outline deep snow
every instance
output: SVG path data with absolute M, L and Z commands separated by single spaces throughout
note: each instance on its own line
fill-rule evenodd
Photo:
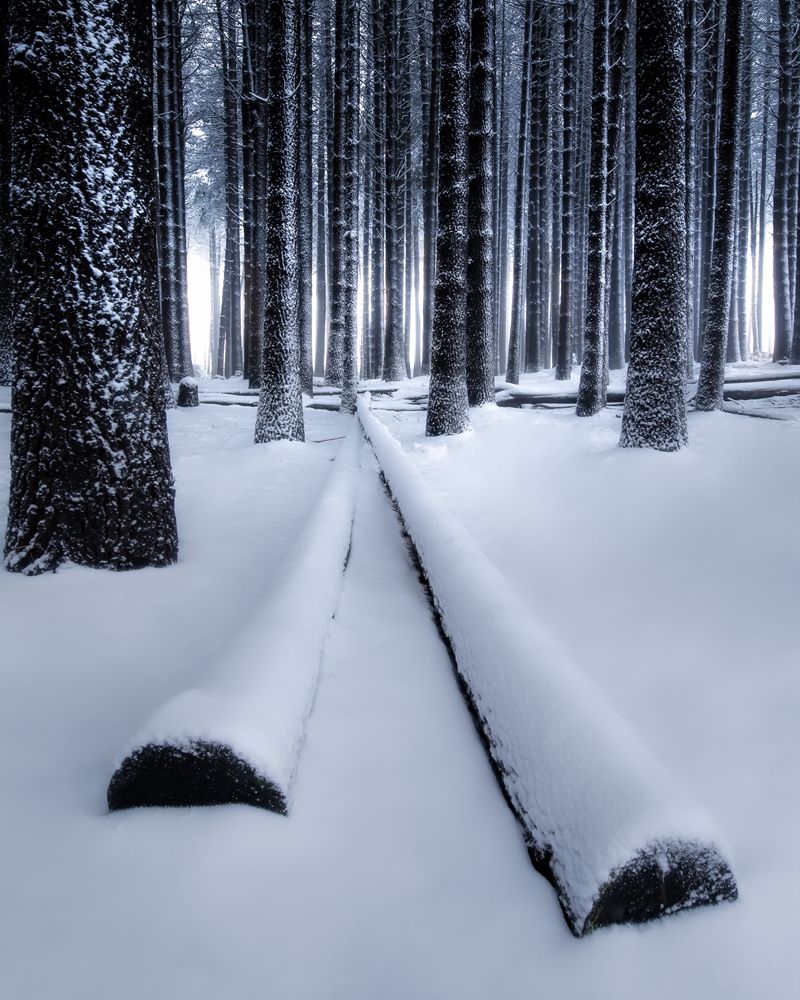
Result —
M 246 807 L 105 813 L 105 790 L 115 756 L 149 711 L 188 682 L 232 640 L 314 502 L 339 442 L 252 447 L 253 408 L 203 406 L 169 415 L 178 497 L 181 562 L 171 569 L 119 574 L 70 568 L 31 580 L 0 572 L 0 996 L 21 1000 L 207 1000 L 274 997 L 280 1000 L 510 1000 L 533 996 L 571 1000 L 757 1000 L 793 1000 L 797 993 L 798 694 L 796 640 L 798 541 L 792 534 L 800 498 L 800 439 L 795 425 L 722 414 L 690 418 L 690 449 L 669 457 L 615 449 L 619 420 L 613 412 L 581 422 L 567 414 L 488 409 L 464 438 L 424 442 L 418 412 L 382 415 L 485 551 L 649 746 L 711 809 L 733 846 L 742 899 L 730 906 L 695 911 L 641 928 L 613 928 L 577 942 L 564 924 L 553 891 L 529 865 L 519 828 L 501 798 L 460 696 L 398 529 L 368 456 L 362 467 L 352 554 L 326 651 L 289 819 Z M 340 438 L 348 424 L 336 414 L 306 410 L 308 439 Z M 0 412 L 0 527 L 5 519 L 9 415 Z

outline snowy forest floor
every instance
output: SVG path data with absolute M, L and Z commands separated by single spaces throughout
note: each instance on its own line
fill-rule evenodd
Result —
M 800 545 L 795 528 L 800 500 L 800 426 L 715 413 L 690 415 L 690 447 L 674 455 L 619 450 L 619 408 L 582 421 L 567 411 L 488 409 L 474 416 L 474 431 L 457 439 L 425 440 L 423 413 L 384 412 L 382 418 L 538 619 L 600 686 L 649 747 L 710 807 L 733 849 L 741 897 L 735 904 L 680 915 L 648 926 L 606 929 L 578 942 L 567 931 L 551 887 L 534 870 L 481 749 L 368 447 L 364 447 L 353 545 L 288 819 L 245 807 L 106 814 L 105 791 L 116 756 L 152 708 L 202 674 L 247 617 L 314 501 L 349 419 L 323 410 L 306 410 L 308 445 L 251 446 L 254 410 L 231 404 L 169 413 L 181 543 L 180 561 L 174 568 L 117 574 L 71 567 L 35 580 L 0 572 L 0 996 L 21 1000 L 166 1000 L 273 997 L 279 1000 L 500 1000 L 536 996 L 553 1000 L 793 999 L 800 979 L 797 959 L 799 690 L 796 664 Z M 0 530 L 5 524 L 10 416 L 0 412 Z

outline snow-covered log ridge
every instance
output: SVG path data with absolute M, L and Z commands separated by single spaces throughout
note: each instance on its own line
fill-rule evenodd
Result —
M 461 678 L 506 793 L 523 826 L 533 863 L 553 884 L 570 928 L 578 937 L 603 925 L 647 920 L 682 909 L 737 898 L 736 882 L 712 820 L 642 745 L 596 689 L 538 624 L 494 565 L 428 485 L 384 424 L 370 412 L 368 399 L 360 399 L 358 413 L 416 552 Z
M 362 445 L 361 427 L 355 418 L 321 494 L 303 530 L 271 577 L 272 581 L 260 606 L 220 661 L 213 666 L 199 687 L 181 692 L 156 710 L 124 752 L 108 787 L 108 805 L 111 810 L 140 806 L 177 806 L 245 803 L 287 814 L 291 787 L 317 684 L 322 648 L 338 598 L 350 544 L 355 503 L 355 489 Z

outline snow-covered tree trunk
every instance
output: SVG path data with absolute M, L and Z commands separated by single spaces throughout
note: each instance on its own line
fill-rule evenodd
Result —
M 10 207 L 11 145 L 10 139 L 11 119 L 10 113 L 8 72 L 9 58 L 8 36 L 9 28 L 9 3 L 2 3 L 0 7 L 0 385 L 10 385 L 12 374 L 12 256 L 13 245 L 11 228 Z
M 268 94 L 267 135 L 267 282 L 261 385 L 255 430 L 255 444 L 279 440 L 304 441 L 304 426 L 300 380 L 299 309 L 299 225 L 298 221 L 299 177 L 298 163 L 299 139 L 297 90 L 300 81 L 297 21 L 299 0 L 269 0 Z
M 297 97 L 299 104 L 299 259 L 299 312 L 300 376 L 302 391 L 309 395 L 313 395 L 312 314 L 313 248 L 312 237 L 314 204 L 313 200 L 312 163 L 313 150 L 312 138 L 313 78 L 312 43 L 312 10 L 313 0 L 299 0 L 298 26 L 300 63 L 300 85 Z
M 233 14 L 232 0 L 228 0 L 224 8 L 222 0 L 216 0 L 216 8 L 223 81 L 225 189 L 225 242 L 222 303 L 216 374 L 229 376 L 242 369 L 241 313 L 240 192 L 240 158 L 239 69 L 237 53 L 236 25 Z
M 169 374 L 173 381 L 192 374 L 191 350 L 189 341 L 184 182 L 184 139 L 181 26 L 178 0 L 155 0 L 155 37 L 156 153 L 158 169 L 159 211 L 159 262 L 161 293 L 161 317 Z
M 752 134 L 751 117 L 752 109 L 753 53 L 752 49 L 753 13 L 751 4 L 747 3 L 743 12 L 742 69 L 739 133 L 737 232 L 736 260 L 737 264 L 737 279 L 735 291 L 736 325 L 740 358 L 745 361 L 749 360 L 748 314 L 747 303 L 747 280 L 752 238 L 750 229 L 752 184 Z
M 438 208 L 434 310 L 431 355 L 431 376 L 426 428 L 427 436 L 461 433 L 469 427 L 465 351 L 468 187 L 467 157 L 469 89 L 468 85 L 469 13 L 467 0 L 440 0 L 441 14 L 439 25 L 440 47 L 440 94 Z
M 431 370 L 431 348 L 434 317 L 434 298 L 436 263 L 439 153 L 441 74 L 440 70 L 441 50 L 441 35 L 438 29 L 441 22 L 441 0 L 432 0 L 432 26 L 430 42 L 430 65 L 429 84 L 426 91 L 427 108 L 423 174 L 424 180 L 423 319 L 422 342 L 422 375 L 428 375 Z
M 386 204 L 385 124 L 386 102 L 384 6 L 383 0 L 371 0 L 371 29 L 373 60 L 373 74 L 371 96 L 372 146 L 371 150 L 372 218 L 370 273 L 370 327 L 372 339 L 371 369 L 375 377 L 382 375 L 384 355 L 383 349 L 385 314 L 385 260 Z
M 384 346 L 383 377 L 384 381 L 398 381 L 405 377 L 403 322 L 403 177 L 405 169 L 403 150 L 403 96 L 402 92 L 403 66 L 401 38 L 404 28 L 404 18 L 399 15 L 399 4 L 386 0 L 384 8 L 384 29 L 386 41 L 386 293 L 386 332 Z
M 706 411 L 722 408 L 727 335 L 733 287 L 737 190 L 736 176 L 740 105 L 741 99 L 743 6 L 746 0 L 727 0 L 719 126 L 717 142 L 717 175 L 711 274 L 705 318 L 701 367 L 695 402 L 696 409 Z
M 534 13 L 534 0 L 526 0 L 520 93 L 519 125 L 517 147 L 512 278 L 511 283 L 511 311 L 506 372 L 506 381 L 513 384 L 519 384 L 521 331 L 523 308 L 523 275 L 525 242 L 524 235 L 524 223 L 526 179 L 526 166 L 529 128 L 530 80 L 530 71 Z
M 72 0 L 16 0 L 11 9 L 10 113 L 12 130 L 12 211 L 15 254 L 13 321 L 15 379 L 11 450 L 11 482 L 5 556 L 7 568 L 30 574 L 53 570 L 65 561 L 117 570 L 166 565 L 177 558 L 177 536 L 162 383 L 162 341 L 158 310 L 155 184 L 153 156 L 152 25 L 149 5 L 103 0 L 88 4 Z
M 325 377 L 325 350 L 328 309 L 327 283 L 328 279 L 327 262 L 328 258 L 326 206 L 326 107 L 329 96 L 327 92 L 325 67 L 323 63 L 317 74 L 316 187 L 316 206 L 315 249 L 316 271 L 315 277 L 316 311 L 315 327 L 316 331 L 314 374 L 319 377 Z
M 683 0 L 638 0 L 636 34 L 636 130 L 635 237 L 631 346 L 620 444 L 624 447 L 648 447 L 666 451 L 677 450 L 687 442 L 683 357 L 686 283 L 685 152 L 684 19 Z
M 332 298 L 338 303 L 333 312 L 340 316 L 341 342 L 341 411 L 355 413 L 357 388 L 358 265 L 359 191 L 359 59 L 360 25 L 358 0 L 336 0 L 336 33 L 334 78 L 335 92 L 334 121 L 334 199 L 335 211 L 334 244 L 335 260 Z
M 605 378 L 607 343 L 606 315 L 607 305 L 607 271 L 606 264 L 608 233 L 608 167 L 610 62 L 609 39 L 609 0 L 595 0 L 594 10 L 592 90 L 591 111 L 591 163 L 589 197 L 589 224 L 586 322 L 584 332 L 584 348 L 576 411 L 578 416 L 588 416 L 599 412 L 605 404 Z
M 468 158 L 469 166 L 468 243 L 466 322 L 466 377 L 469 404 L 477 407 L 494 401 L 494 345 L 495 323 L 494 298 L 494 222 L 493 218 L 494 172 L 495 19 L 494 0 L 473 0 L 471 18 L 469 141 Z
M 562 217 L 559 315 L 556 373 L 556 380 L 569 380 L 572 370 L 572 342 L 575 317 L 575 294 L 577 286 L 576 259 L 576 225 L 577 195 L 576 158 L 576 108 L 578 37 L 578 0 L 564 0 L 563 82 L 563 140 L 561 213 Z

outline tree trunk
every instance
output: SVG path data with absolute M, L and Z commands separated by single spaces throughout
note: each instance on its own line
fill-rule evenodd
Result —
M 153 154 L 153 38 L 150 6 L 107 0 L 79 6 L 66 0 L 17 0 L 11 9 L 10 46 L 14 56 L 10 71 L 11 179 L 15 276 L 13 322 L 15 379 L 11 442 L 11 480 L 5 556 L 8 569 L 33 574 L 55 569 L 64 561 L 117 570 L 166 565 L 177 558 L 177 536 L 163 389 L 163 347 L 158 310 L 157 224 Z
M 470 406 L 481 406 L 494 401 L 494 233 L 493 216 L 494 172 L 495 19 L 494 0 L 472 0 L 471 28 L 469 137 L 468 160 L 469 171 L 466 326 L 466 374 L 468 399 Z
M 426 436 L 461 433 L 469 427 L 465 352 L 468 189 L 467 157 L 469 88 L 468 81 L 469 15 L 467 0 L 441 0 L 441 15 L 439 26 L 441 57 L 439 70 L 441 100 L 439 138 L 438 218 L 436 248 L 435 303 L 432 335 L 431 376 L 426 428 Z
M 304 426 L 300 378 L 299 309 L 299 133 L 297 92 L 300 80 L 297 21 L 299 0 L 268 0 L 269 21 L 267 128 L 267 277 L 261 386 L 255 428 L 255 444 L 279 440 L 304 441 Z
M 712 263 L 703 338 L 703 351 L 695 407 L 706 411 L 722 408 L 727 335 L 733 287 L 737 188 L 736 183 L 737 148 L 741 97 L 743 5 L 747 0 L 727 0 L 722 88 L 717 148 L 717 170 Z
M 0 5 L 0 385 L 10 385 L 12 377 L 12 274 L 12 256 L 13 246 L 10 211 L 11 143 L 10 139 L 11 121 L 8 72 L 9 60 L 9 10 L 7 2 Z
M 649 447 L 664 451 L 675 451 L 687 442 L 683 358 L 686 283 L 685 152 L 684 21 L 683 0 L 638 0 L 636 35 L 636 130 L 635 243 L 631 348 L 620 443 L 624 447 Z
M 359 0 L 335 0 L 336 32 L 334 81 L 335 95 L 334 118 L 334 263 L 332 297 L 335 304 L 333 313 L 339 317 L 341 334 L 342 412 L 353 413 L 356 407 L 357 377 L 358 218 L 359 126 Z

